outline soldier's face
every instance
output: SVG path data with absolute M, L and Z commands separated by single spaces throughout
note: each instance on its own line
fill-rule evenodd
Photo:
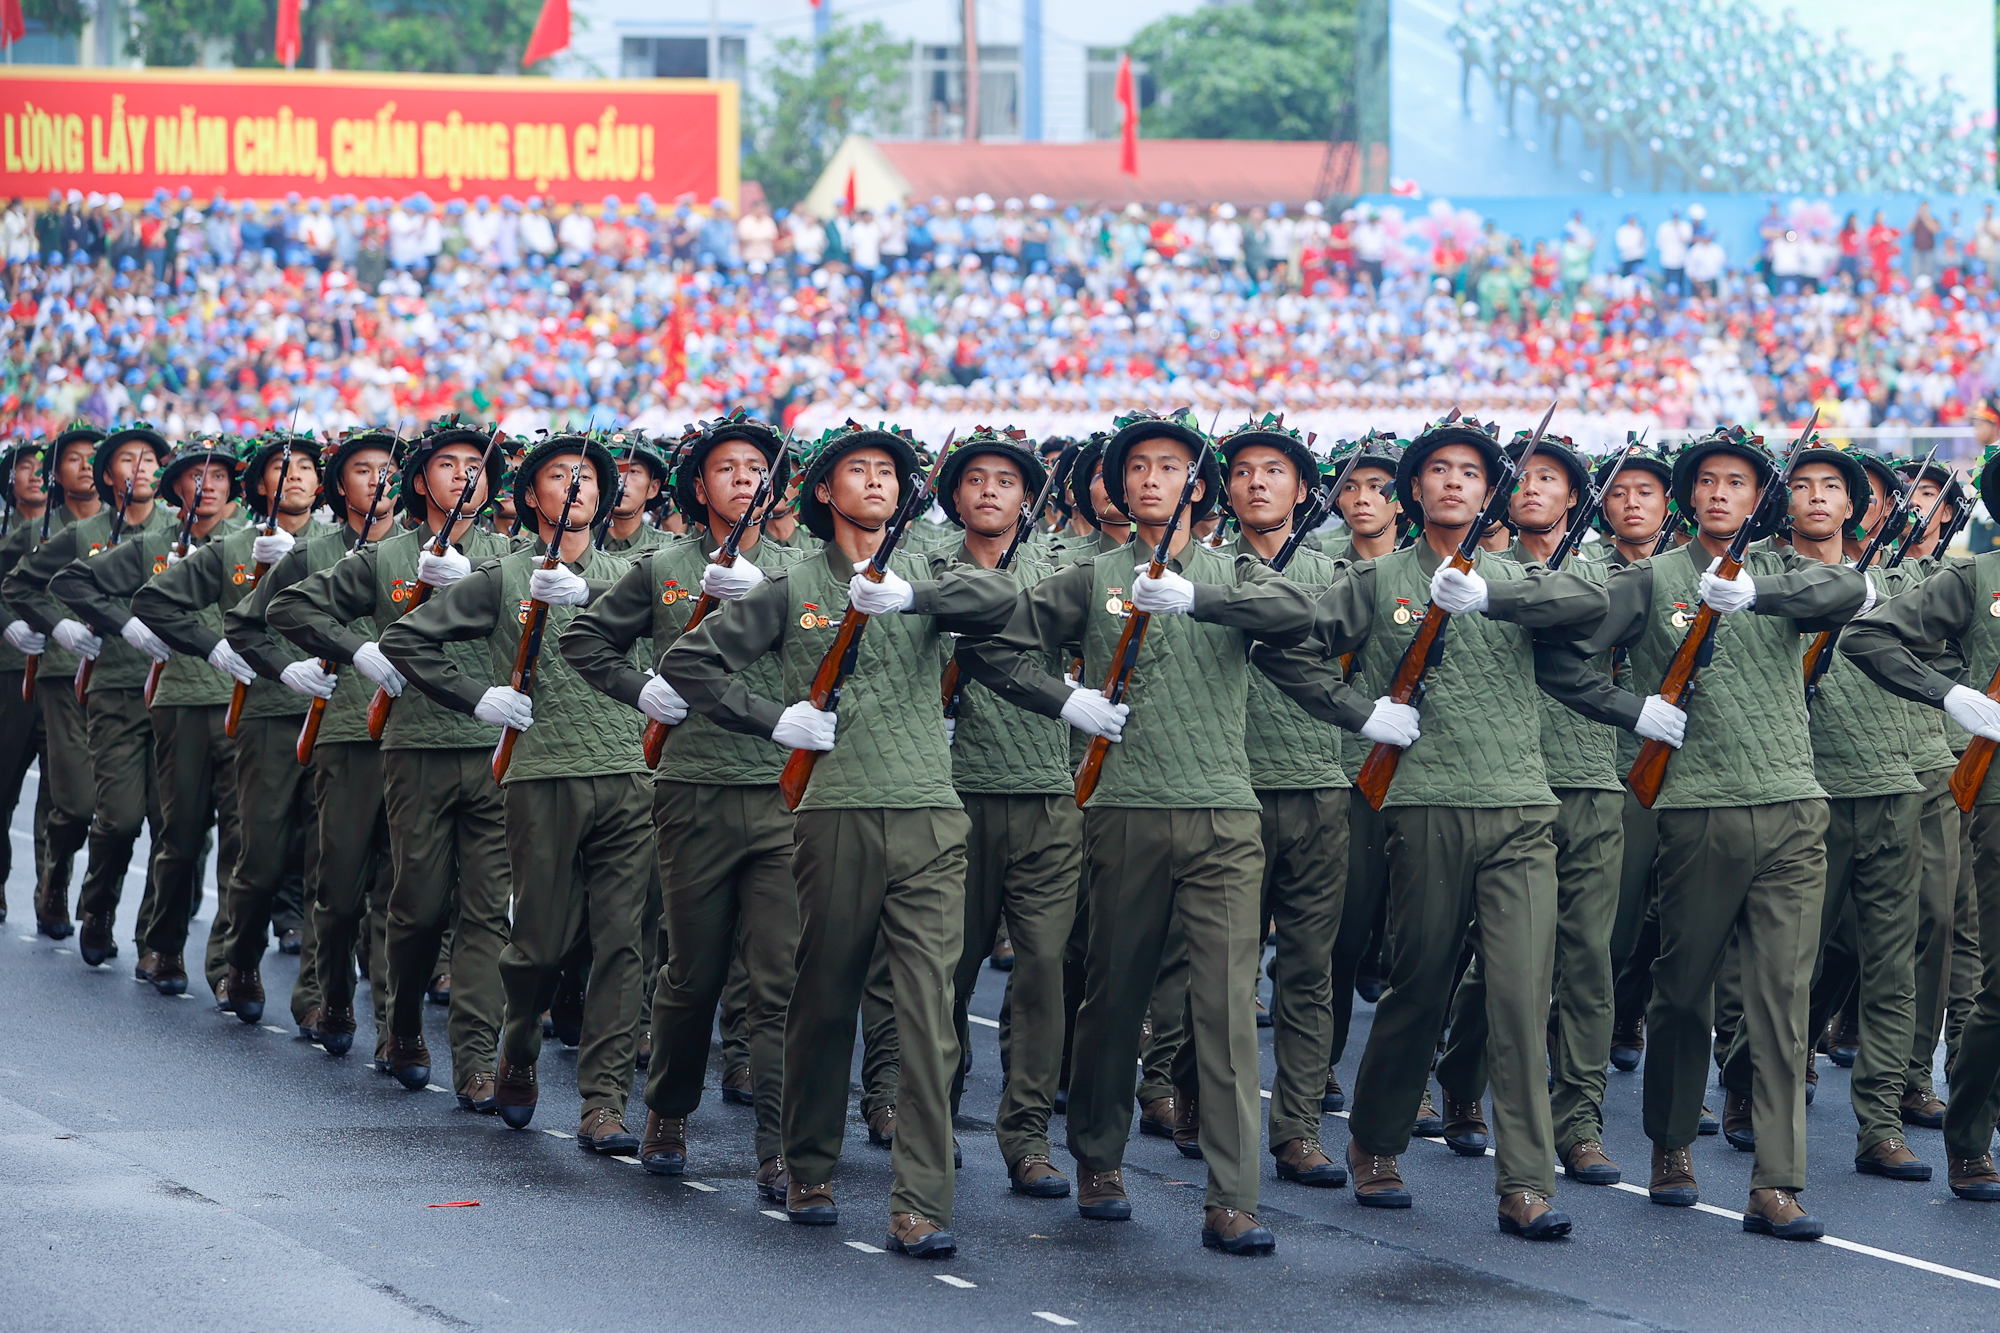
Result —
M 712 520 L 718 526 L 733 526 L 749 506 L 769 465 L 764 452 L 746 440 L 727 440 L 717 445 L 704 457 L 701 471 L 695 482 L 696 498 L 710 511 Z
M 1337 501 L 1337 506 L 1344 523 L 1355 533 L 1372 537 L 1380 534 L 1400 511 L 1400 502 L 1393 498 L 1393 474 L 1377 467 L 1357 467 L 1349 476 Z
M 1796 534 L 1809 540 L 1822 541 L 1837 535 L 1853 514 L 1853 500 L 1838 469 L 1830 463 L 1806 463 L 1794 470 L 1790 480 L 1792 526 Z
M 532 491 L 534 506 L 543 526 L 552 530 L 560 523 L 565 531 L 573 532 L 588 528 L 596 514 L 599 495 L 597 469 L 574 455 L 551 458 L 535 474 Z M 575 502 L 569 505 L 565 523 L 565 508 L 573 473 L 578 481 Z
M 1004 456 L 989 454 L 976 457 L 964 468 L 955 491 L 954 502 L 967 530 L 982 536 L 995 537 L 1012 532 L 1029 500 L 1021 471 L 1015 463 Z
M 230 502 L 230 472 L 224 465 L 211 462 L 187 469 L 176 480 L 176 498 L 184 513 L 187 505 L 193 502 L 198 485 L 200 490 L 200 498 L 195 510 L 197 519 L 211 518 L 220 513 Z
M 367 449 L 354 452 L 344 463 L 337 484 L 348 511 L 355 514 L 368 513 L 371 518 L 386 510 L 390 502 L 385 484 L 382 499 L 375 512 L 369 510 L 380 478 L 392 468 L 391 454 L 386 450 Z
M 1706 535 L 1725 539 L 1734 535 L 1751 516 L 1761 496 L 1761 489 L 1756 471 L 1748 461 L 1732 455 L 1711 454 L 1701 462 L 1692 490 L 1696 521 Z
M 92 450 L 89 445 L 80 443 L 69 446 L 58 461 L 55 471 L 56 482 L 66 495 L 82 498 L 94 494 L 92 474 Z
M 1627 468 L 1614 481 L 1607 496 L 1604 512 L 1616 536 L 1627 541 L 1635 542 L 1653 538 L 1666 520 L 1668 497 L 1663 483 L 1651 472 Z
M 119 448 L 110 459 L 106 469 L 106 476 L 115 497 L 123 497 L 129 484 L 131 502 L 136 504 L 153 500 L 159 466 L 157 453 L 150 445 L 134 441 Z
M 260 493 L 267 497 L 278 491 L 280 512 L 293 515 L 310 512 L 319 488 L 319 471 L 317 462 L 310 456 L 300 451 L 293 451 L 288 469 L 281 449 L 267 462 L 260 480 Z M 278 490 L 282 474 L 282 491 Z
M 618 465 L 623 490 L 613 515 L 620 520 L 628 520 L 641 514 L 650 502 L 659 495 L 662 484 L 647 465 L 637 460 L 621 459 Z
M 443 515 L 456 503 L 470 472 L 481 467 L 482 450 L 468 443 L 456 443 L 442 447 L 428 460 L 420 478 L 422 491 L 427 501 Z M 465 511 L 469 514 L 480 506 L 490 493 L 490 481 L 482 473 Z
M 887 522 L 893 515 L 900 498 L 900 483 L 893 458 L 884 449 L 862 448 L 847 453 L 836 462 L 827 477 L 816 486 L 816 497 L 835 510 L 836 519 L 844 514 L 849 520 L 862 525 Z
M 46 498 L 41 471 L 41 461 L 38 455 L 27 453 L 17 458 L 12 475 L 13 496 L 17 505 L 35 506 L 42 503 Z
M 1271 446 L 1253 445 L 1240 450 L 1232 461 L 1227 482 L 1230 505 L 1239 522 L 1248 527 L 1269 529 L 1286 523 L 1297 506 L 1305 502 L 1308 492 L 1290 456 Z
M 1124 462 L 1125 495 L 1131 517 L 1138 523 L 1159 527 L 1172 521 L 1190 468 L 1195 465 L 1194 451 L 1178 440 L 1163 437 L 1137 441 L 1128 449 Z M 1190 495 L 1191 504 L 1201 501 L 1207 483 L 1199 480 Z
M 1093 466 L 1091 479 L 1088 489 L 1093 510 L 1102 522 L 1121 523 L 1128 521 L 1124 512 L 1110 502 L 1104 485 L 1101 461 Z
M 1574 501 L 1575 493 L 1566 469 L 1553 462 L 1544 463 L 1538 457 L 1531 460 L 1510 502 L 1510 515 L 1518 526 L 1534 529 L 1546 529 L 1558 523 Z
M 1470 445 L 1452 444 L 1437 448 L 1425 461 L 1418 475 L 1418 499 L 1426 521 L 1444 527 L 1466 527 L 1474 521 L 1483 502 L 1488 483 L 1485 462 L 1479 451 Z

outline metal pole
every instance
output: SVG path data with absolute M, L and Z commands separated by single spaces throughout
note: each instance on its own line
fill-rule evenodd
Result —
M 979 82 L 977 16 L 977 0 L 963 0 L 964 60 L 964 140 L 976 142 L 979 138 Z
M 722 78 L 719 66 L 720 46 L 718 0 L 709 0 L 707 44 L 707 77 L 712 80 Z

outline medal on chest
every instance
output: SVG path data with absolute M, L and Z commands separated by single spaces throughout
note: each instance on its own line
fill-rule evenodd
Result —
M 392 584 L 389 594 L 391 602 L 400 604 L 406 600 L 412 595 L 415 585 L 413 580 L 395 579 Z
M 233 567 L 231 582 L 236 585 L 241 585 L 246 582 L 247 574 L 247 566 L 243 564 L 238 564 Z
M 1685 630 L 1691 621 L 1688 604 L 1678 602 L 1674 604 L 1675 609 L 1669 618 L 1672 626 L 1677 630 Z
M 517 620 L 523 627 L 529 622 L 532 603 L 531 599 L 523 599 L 518 603 Z
M 1396 598 L 1396 607 L 1392 614 L 1392 621 L 1399 626 L 1411 623 L 1413 616 L 1408 599 L 1402 598 Z
M 689 592 L 678 585 L 678 581 L 673 579 L 663 581 L 662 604 L 670 606 L 690 596 Z
M 831 623 L 830 617 L 822 612 L 815 604 L 802 603 L 802 612 L 799 621 L 801 629 L 827 628 Z
M 1110 587 L 1104 607 L 1105 611 L 1114 617 L 1121 619 L 1127 619 L 1134 609 L 1132 603 L 1125 598 L 1120 587 Z
M 1993 600 L 1989 608 L 1989 615 L 1996 618 L 2000 618 L 2000 592 L 1993 593 Z

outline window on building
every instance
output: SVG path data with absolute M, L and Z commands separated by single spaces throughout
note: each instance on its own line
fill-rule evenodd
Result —
M 916 94 L 912 108 L 916 122 L 911 128 L 918 137 L 936 139 L 961 139 L 965 132 L 965 73 L 962 46 L 930 45 L 920 47 L 914 71 Z M 1022 131 L 1022 87 L 1021 48 L 1013 45 L 981 45 L 979 68 L 979 132 L 982 139 L 1018 138 Z
M 626 78 L 709 78 L 707 36 L 678 37 L 624 37 L 621 46 L 621 75 Z M 741 82 L 745 76 L 746 39 L 739 36 L 721 36 L 718 40 L 718 68 L 712 77 Z
M 1118 66 L 1124 51 L 1118 48 L 1086 48 L 1086 133 L 1090 138 L 1117 138 L 1122 132 L 1122 110 L 1116 98 L 1116 79 Z M 1141 110 L 1153 104 L 1155 92 L 1154 81 L 1143 61 L 1133 64 L 1134 79 Z

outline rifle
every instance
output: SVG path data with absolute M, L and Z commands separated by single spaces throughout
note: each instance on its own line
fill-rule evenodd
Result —
M 205 468 L 197 470 L 195 488 L 184 515 L 174 548 L 175 559 L 184 559 L 189 552 L 198 507 L 203 497 L 205 486 Z M 156 661 L 150 666 L 143 692 L 143 699 L 148 710 L 152 707 L 155 694 L 166 663 Z
M 292 459 L 294 437 L 288 433 L 282 450 L 280 477 L 270 496 L 263 536 L 273 536 L 277 530 L 277 519 L 283 488 L 287 480 Z M 249 686 L 239 680 L 234 683 L 231 699 L 225 714 L 225 736 L 232 738 L 237 734 Z M 254 566 L 249 581 L 249 586 L 253 587 L 267 571 L 269 565 L 258 561 Z
M 121 539 L 126 520 L 126 514 L 136 482 L 136 465 L 133 474 L 126 484 L 118 509 L 112 516 L 106 550 L 115 548 Z M 74 696 L 80 706 L 86 703 L 91 679 L 94 673 L 96 659 L 87 657 L 80 660 L 73 682 Z
M 1902 532 L 1914 494 L 1914 482 L 1909 488 L 1900 488 L 1896 497 L 1855 564 L 1857 571 L 1865 572 L 1885 545 Z M 1805 704 L 1810 708 L 1833 661 L 1832 649 L 1837 631 L 1829 630 L 1817 633 L 1804 658 Z M 1923 469 L 1929 466 L 1937 451 L 1936 445 L 1920 467 L 1917 475 L 1921 477 Z
M 1537 449 L 1555 409 L 1553 402 L 1517 460 L 1502 450 L 1500 466 L 1487 502 L 1468 530 L 1448 564 L 1464 573 L 1472 570 L 1482 535 L 1507 512 L 1516 482 Z M 1426 607 L 1425 614 L 1389 685 L 1387 697 L 1402 705 L 1421 699 L 1428 671 L 1442 659 L 1449 613 L 1433 602 Z M 1372 807 L 1379 810 L 1396 773 L 1404 747 L 1383 743 L 1375 744 L 1359 772 L 1356 784 Z
M 57 451 L 52 442 L 44 445 L 42 473 L 45 502 L 38 544 L 45 544 L 49 538 L 51 520 L 56 506 L 56 497 L 51 485 Z M 26 654 L 22 687 L 22 697 L 24 702 L 33 704 L 41 654 Z M 68 504 L 66 493 L 61 502 Z
M 733 566 L 738 556 L 741 544 L 752 522 L 767 505 L 772 493 L 775 467 L 764 472 L 748 505 L 735 522 L 717 555 L 716 563 L 724 568 Z M 648 769 L 656 769 L 672 729 L 670 725 L 648 718 L 642 736 L 642 747 Z M 698 626 L 719 604 L 719 599 L 703 591 L 698 598 L 680 632 L 686 634 Z
M 857 663 L 861 636 L 870 617 L 848 606 L 835 637 L 816 672 L 808 698 L 821 711 L 837 710 L 841 692 Z M 928 478 L 912 473 L 909 478 L 910 492 L 885 532 L 880 546 L 860 574 L 874 582 L 881 581 L 894 552 L 914 518 L 931 504 L 935 485 L 953 443 L 949 436 Z M 780 791 L 788 809 L 797 809 L 822 751 L 795 748 L 780 774 Z
M 1058 458 L 1033 506 L 1023 511 L 1017 521 L 1014 535 L 994 566 L 997 571 L 1009 569 L 1025 539 L 1036 526 L 1066 478 L 1068 467 L 1063 459 Z M 945 719 L 956 719 L 964 695 L 962 674 L 955 657 L 947 664 L 942 676 L 941 689 Z
M 624 469 L 620 467 L 617 485 L 611 506 L 607 508 L 604 518 L 595 527 L 592 544 L 596 550 L 603 551 L 608 539 L 609 529 L 614 519 L 618 505 L 622 503 L 627 487 L 627 476 Z M 632 447 L 628 445 L 627 456 L 628 460 L 633 456 Z M 617 460 L 614 453 L 614 465 Z
M 1899 566 L 1914 546 L 1930 528 L 1939 510 L 1946 502 L 1951 485 L 1941 486 L 1931 506 L 1925 513 L 1921 522 L 1905 531 L 1897 549 L 1885 563 L 1885 568 L 1892 569 Z M 1937 543 L 1936 552 L 1942 552 L 1948 543 L 1948 536 L 1942 531 L 1939 536 L 1947 538 Z M 1921 468 L 1911 483 L 1911 492 L 1922 477 Z M 1955 528 L 1950 530 L 1950 535 L 1955 535 Z M 1958 511 L 1956 506 L 1954 510 L 1955 518 Z
M 1589 487 L 1585 501 L 1545 566 L 1550 571 L 1559 570 L 1570 556 L 1574 554 L 1601 513 L 1610 491 L 1632 455 L 1640 449 L 1643 439 L 1643 433 L 1640 438 L 1632 441 L 1620 457 L 1617 466 L 1607 475 L 1602 486 Z
M 531 694 L 549 608 L 547 603 L 535 598 L 529 604 L 527 625 L 518 642 L 510 683 L 515 690 L 525 695 Z M 560 521 L 541 567 L 543 571 L 554 570 L 562 561 L 561 549 L 563 537 L 567 532 L 569 515 L 578 497 L 583 461 L 574 464 Z M 520 732 L 512 727 L 504 727 L 492 757 L 492 772 L 496 783 L 504 782 Z
M 1712 635 L 1720 614 L 1704 602 L 1700 606 L 1671 662 L 1658 693 L 1669 702 L 1684 709 L 1693 692 L 1698 672 L 1712 654 Z M 1752 511 L 1727 545 L 1716 572 L 1719 579 L 1732 579 L 1740 572 L 1752 531 L 1761 516 L 1777 508 L 1786 492 L 1791 455 L 1811 433 L 1818 417 L 1817 409 L 1802 435 L 1794 442 L 1783 465 L 1777 467 Z M 1647 808 L 1651 808 L 1661 789 L 1674 748 L 1659 740 L 1646 740 L 1626 777 L 1634 796 Z
M 448 513 L 431 546 L 432 556 L 442 556 L 450 544 L 450 535 L 462 518 L 481 477 L 486 470 L 501 437 L 500 429 L 496 424 L 488 446 L 480 461 L 469 470 L 457 501 Z M 379 742 L 395 698 L 379 686 L 370 703 L 367 715 L 369 737 Z M 430 585 L 418 582 L 412 591 L 402 614 L 406 615 L 422 605 L 431 590 Z M 426 509 L 431 502 L 426 491 Z
M 1150 613 L 1131 609 L 1111 659 L 1111 663 L 1102 692 L 1112 705 L 1121 702 L 1126 691 L 1150 620 Z M 1147 576 L 1156 579 L 1164 573 L 1171 558 L 1171 542 L 1191 502 L 1194 486 L 1201 478 L 1200 459 L 1198 455 L 1192 462 L 1175 510 L 1156 547 Z M 1103 736 L 1094 736 L 1075 774 L 1075 800 L 1078 808 L 1084 808 L 1099 782 L 1102 767 L 1111 743 Z
M 329 699 L 315 696 L 310 702 L 295 749 L 296 756 L 301 766 L 310 764 Z M 349 549 L 350 554 L 358 552 L 366 543 L 394 465 L 386 465 L 379 473 L 368 511 Z M 337 675 L 336 663 L 323 657 L 320 661 L 321 670 L 331 675 Z

